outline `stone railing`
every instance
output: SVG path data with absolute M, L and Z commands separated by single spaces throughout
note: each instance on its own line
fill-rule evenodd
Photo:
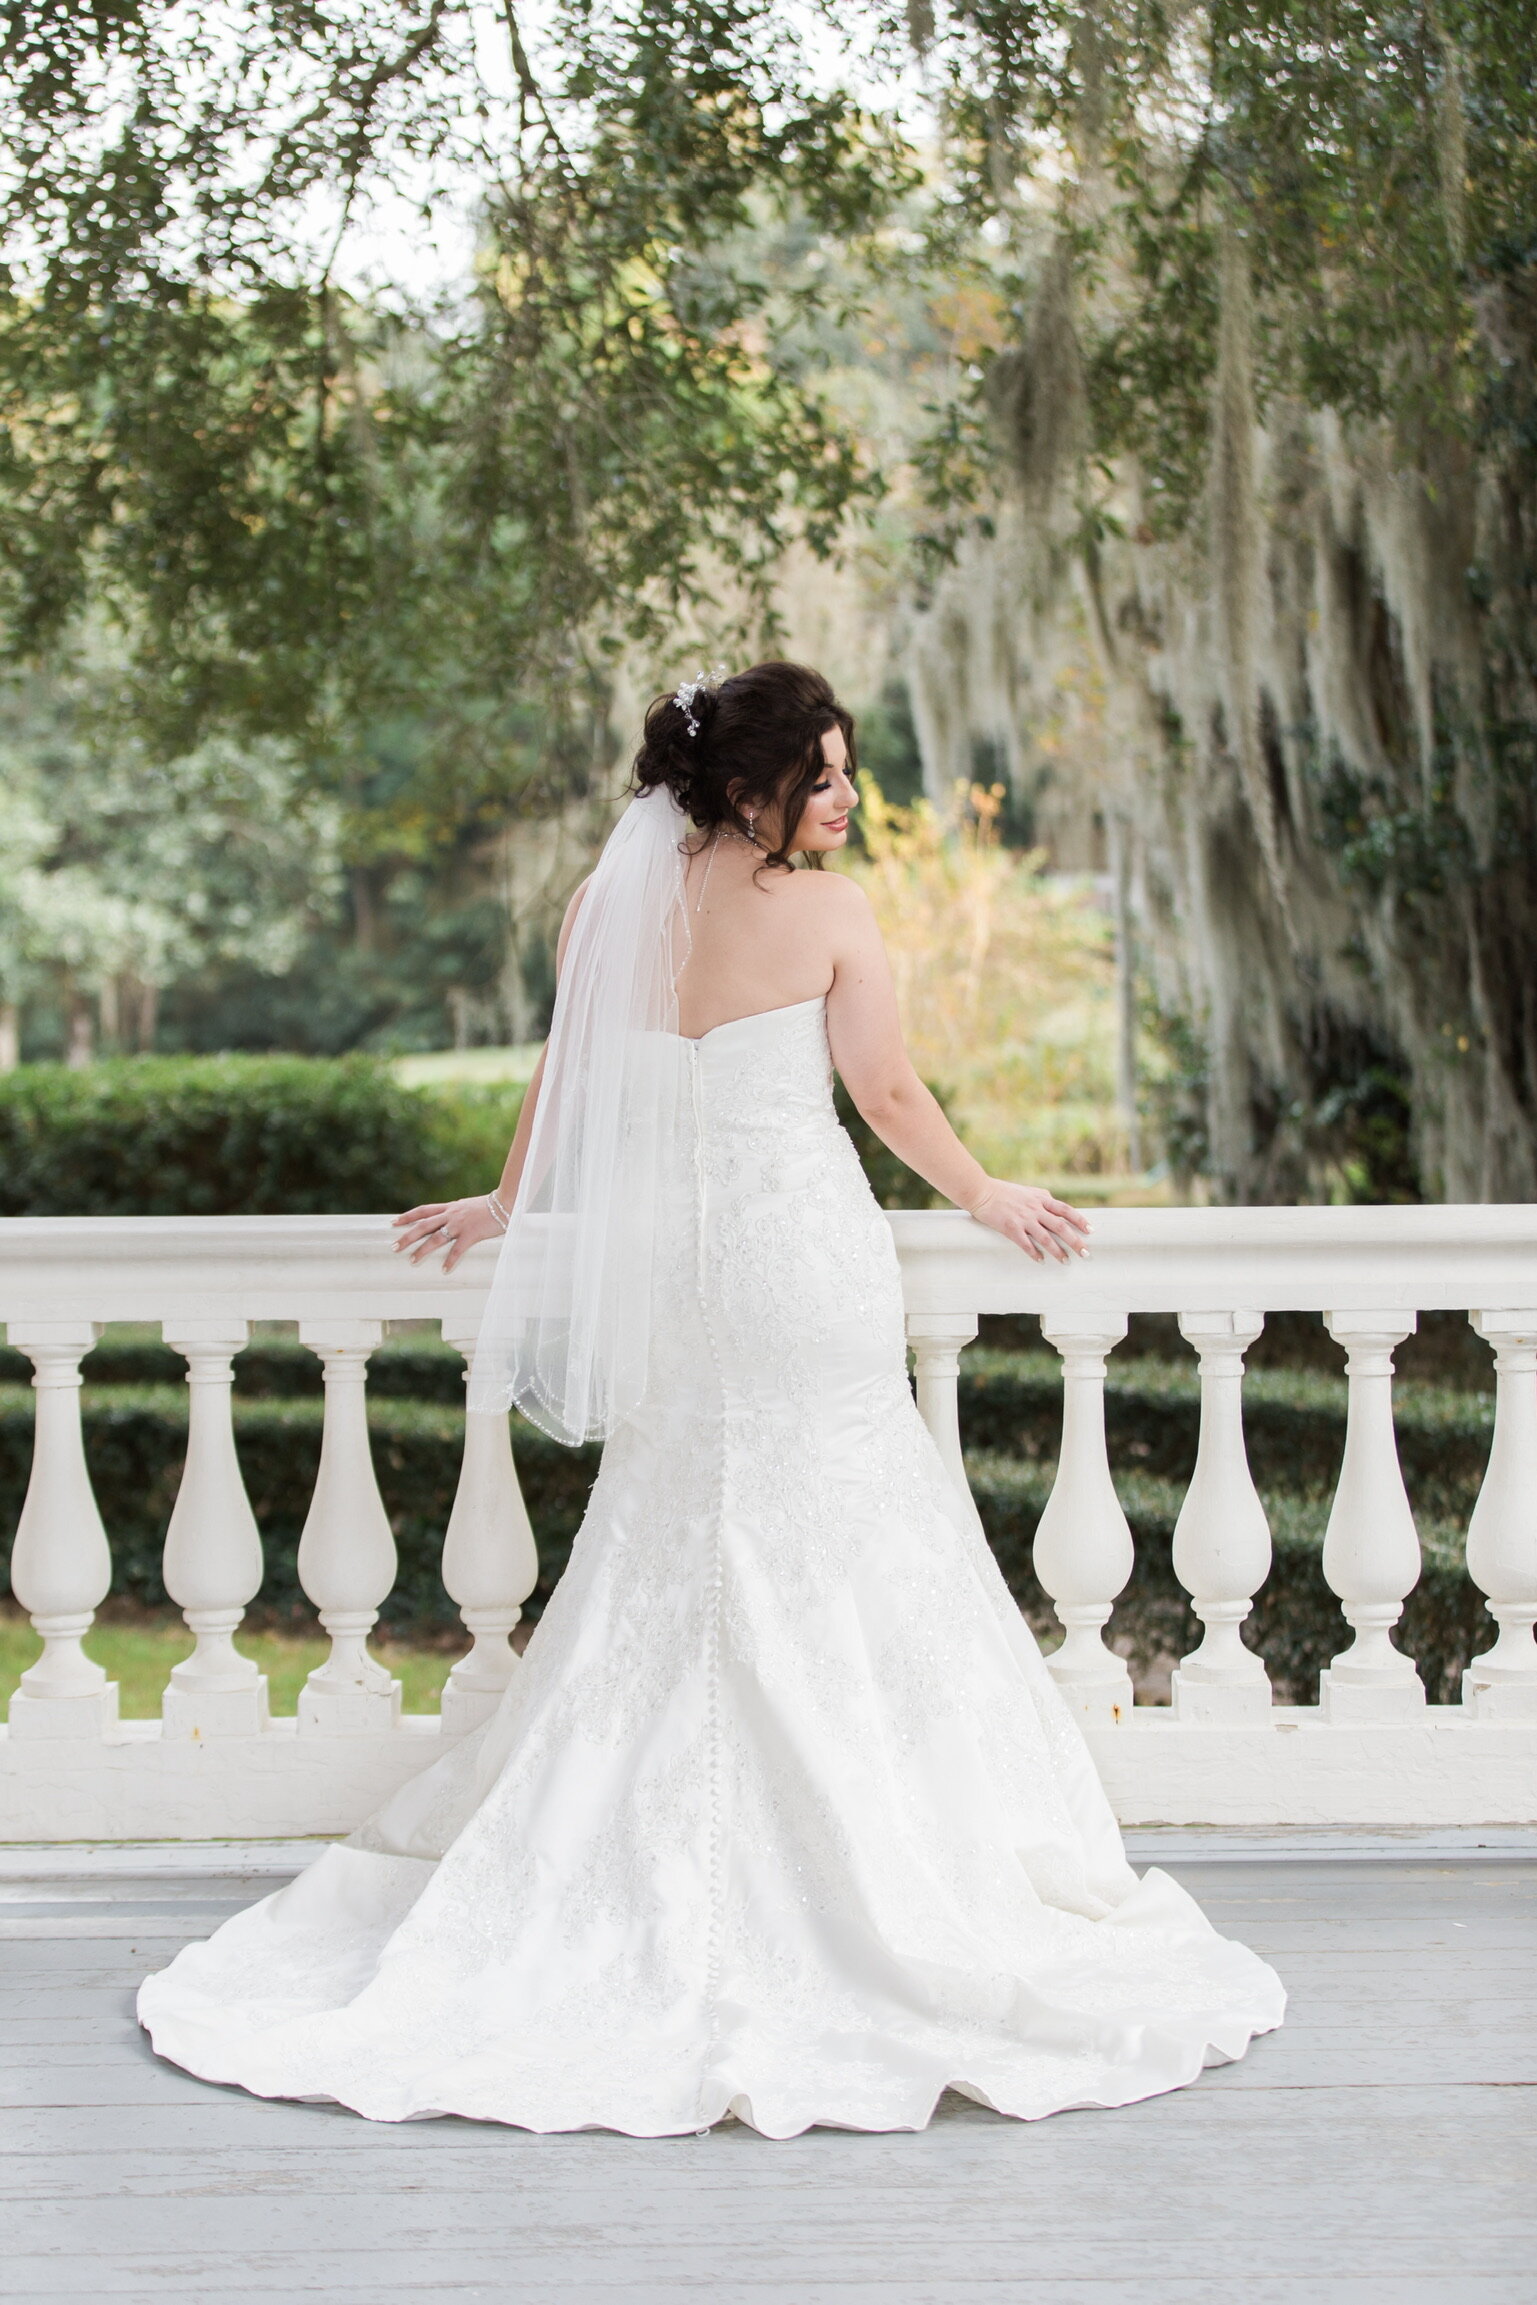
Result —
M 1451 1824 L 1537 1819 L 1537 1208 L 1108 1211 L 1097 1218 L 1090 1262 L 1041 1268 L 960 1214 L 894 1214 L 921 1408 L 968 1507 L 957 1413 L 958 1358 L 984 1312 L 1035 1311 L 1065 1366 L 1064 1437 L 1057 1478 L 1035 1541 L 1035 1567 L 1065 1629 L 1051 1668 L 1083 1722 L 1111 1796 L 1126 1822 Z M 444 1537 L 443 1581 L 474 1639 L 448 1679 L 439 1715 L 402 1715 L 399 1686 L 369 1650 L 367 1638 L 395 1577 L 395 1546 L 373 1472 L 366 1420 L 366 1361 L 391 1320 L 431 1318 L 461 1351 L 472 1344 L 493 1250 L 477 1249 L 452 1277 L 393 1257 L 386 1218 L 15 1221 L 0 1223 L 0 1319 L 36 1369 L 37 1445 L 13 1555 L 12 1588 L 45 1642 L 14 1700 L 0 1751 L 0 1840 L 249 1837 L 342 1831 L 492 1709 L 518 1664 L 508 1638 L 536 1578 L 536 1556 L 503 1418 L 468 1418 L 459 1489 Z M 165 1541 L 164 1578 L 196 1641 L 173 1672 L 159 1721 L 120 1721 L 115 1688 L 80 1645 L 112 1583 L 111 1548 L 88 1479 L 80 1421 L 80 1363 L 106 1321 L 153 1321 L 186 1361 L 191 1400 L 187 1461 Z M 1348 1431 L 1322 1562 L 1352 1636 L 1325 1674 L 1317 1707 L 1280 1706 L 1239 1630 L 1270 1568 L 1270 1533 L 1245 1460 L 1241 1405 L 1244 1355 L 1270 1310 L 1320 1310 L 1348 1357 Z M 1498 1407 L 1490 1462 L 1468 1533 L 1468 1566 L 1495 1623 L 1455 1706 L 1433 1707 L 1391 1631 L 1419 1574 L 1419 1543 L 1398 1465 L 1391 1405 L 1393 1351 L 1428 1309 L 1465 1311 L 1494 1352 Z M 1174 1538 L 1174 1564 L 1204 1631 L 1164 1707 L 1135 1706 L 1127 1667 L 1104 1637 L 1135 1556 L 1108 1462 L 1103 1401 L 1106 1357 L 1142 1311 L 1174 1312 L 1200 1361 L 1202 1406 L 1199 1455 Z M 262 1579 L 262 1550 L 233 1445 L 230 1368 L 254 1321 L 293 1320 L 325 1372 L 324 1443 L 297 1567 L 331 1642 L 290 1719 L 270 1719 L 264 1680 L 231 1640 Z

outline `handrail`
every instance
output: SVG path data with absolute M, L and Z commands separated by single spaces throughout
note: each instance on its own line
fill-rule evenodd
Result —
M 1537 1207 L 1104 1210 L 1094 1216 L 1090 1259 L 1043 1266 L 958 1212 L 893 1212 L 921 1409 L 952 1479 L 958 1514 L 975 1526 L 957 1410 L 960 1357 L 984 1313 L 1035 1313 L 1064 1366 L 1064 1447 L 1035 1542 L 1035 1567 L 1066 1633 L 1049 1662 L 1124 1818 L 1226 1824 L 1520 1822 L 1537 1810 Z M 399 1689 L 367 1644 L 394 1575 L 394 1542 L 374 1478 L 366 1417 L 366 1363 L 392 1321 L 430 1320 L 467 1356 L 497 1251 L 482 1243 L 451 1274 L 395 1256 L 389 1218 L 369 1216 L 15 1219 L 0 1221 L 0 1320 L 36 1369 L 35 1462 L 13 1554 L 13 1586 L 45 1640 L 0 1735 L 0 1839 L 252 1835 L 346 1830 L 452 1737 L 485 1718 L 518 1668 L 508 1639 L 538 1570 L 504 1419 L 467 1418 L 463 1470 L 444 1545 L 443 1578 L 475 1640 L 448 1680 L 440 1716 L 402 1714 Z M 119 1722 L 115 1690 L 81 1645 L 112 1579 L 111 1540 L 91 1493 L 80 1419 L 80 1364 L 106 1321 L 154 1322 L 187 1363 L 192 1408 L 187 1463 L 166 1543 L 165 1578 L 196 1638 L 155 1722 Z M 1244 1456 L 1243 1356 L 1272 1310 L 1320 1311 L 1348 1359 L 1347 1441 L 1321 1564 L 1346 1620 L 1316 1706 L 1280 1706 L 1241 1630 L 1269 1568 L 1269 1529 Z M 1498 1405 L 1489 1467 L 1469 1531 L 1468 1570 L 1488 1599 L 1492 1644 L 1465 1674 L 1462 1704 L 1434 1707 L 1392 1631 L 1419 1573 L 1419 1543 L 1398 1467 L 1391 1406 L 1392 1352 L 1430 1309 L 1464 1311 L 1495 1354 Z M 1174 1312 L 1200 1366 L 1200 1453 L 1174 1538 L 1174 1566 L 1203 1629 L 1164 1706 L 1135 1705 L 1114 1614 L 1135 1555 L 1105 1442 L 1104 1367 L 1133 1313 Z M 229 1374 L 253 1321 L 292 1321 L 323 1364 L 326 1402 L 321 1466 L 300 1551 L 299 1576 L 332 1639 L 293 1719 L 270 1720 L 264 1683 L 231 1638 L 261 1577 L 260 1547 L 234 1447 Z
M 1092 1215 L 1092 1256 L 1067 1267 L 1040 1265 L 960 1211 L 888 1211 L 913 1311 L 1039 1312 L 1060 1304 L 1089 1307 L 1112 1303 L 1139 1312 L 1223 1309 L 1244 1286 L 1269 1311 L 1323 1309 L 1328 1302 L 1467 1311 L 1475 1295 L 1494 1309 L 1521 1309 L 1537 1300 L 1537 1204 L 1447 1206 L 1107 1209 Z M 183 1266 L 177 1292 L 200 1301 L 238 1298 L 251 1319 L 294 1318 L 296 1301 L 390 1303 L 389 1317 L 437 1317 L 488 1287 L 497 1244 L 479 1243 L 452 1273 L 387 1256 L 394 1238 L 387 1215 L 15 1218 L 0 1220 L 0 1321 L 89 1307 L 97 1320 L 144 1319 L 146 1296 L 166 1293 L 168 1267 Z

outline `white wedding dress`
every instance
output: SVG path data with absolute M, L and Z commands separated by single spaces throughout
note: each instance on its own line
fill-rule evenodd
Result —
M 143 1984 L 138 2009 L 157 2051 L 195 2074 L 271 2097 L 336 2100 L 378 2121 L 451 2113 L 549 2132 L 595 2126 L 645 2136 L 700 2130 L 731 2114 L 776 2138 L 822 2123 L 866 2130 L 921 2128 L 947 2087 L 1014 2117 L 1125 2103 L 1180 2086 L 1282 2021 L 1284 1990 L 1257 1955 L 1221 1937 L 1171 1878 L 1132 1873 L 1087 1750 L 987 1549 L 962 1516 L 907 1384 L 900 1280 L 890 1234 L 835 1113 L 822 1002 L 745 1017 L 664 1055 L 690 1072 L 698 1151 L 672 1300 L 657 1327 L 647 1399 L 611 1438 L 572 1559 L 495 1719 L 409 1785 L 362 1831 Z

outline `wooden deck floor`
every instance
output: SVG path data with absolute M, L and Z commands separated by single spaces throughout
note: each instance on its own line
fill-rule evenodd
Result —
M 643 2143 L 601 2134 L 543 2138 L 451 2120 L 381 2128 L 334 2109 L 265 2103 L 193 2080 L 156 2061 L 131 2020 L 132 1988 L 178 1946 L 274 1883 L 246 1873 L 56 1870 L 29 1879 L 19 1851 L 0 1870 L 0 2296 L 13 2300 L 335 2300 L 337 2305 L 387 2305 L 396 2298 L 516 2300 L 518 2305 L 666 2305 L 703 2295 L 766 2305 L 1002 2305 L 1535 2305 L 1537 2290 L 1537 1839 L 1505 1834 L 1481 1851 L 1471 1838 L 1287 1848 L 1176 1840 L 1159 1854 L 1225 1927 L 1274 1959 L 1294 1996 L 1288 2028 L 1174 2098 L 1023 2126 L 950 2102 L 927 2134 L 870 2138 L 825 2131 L 777 2145 L 730 2126 L 705 2138 Z

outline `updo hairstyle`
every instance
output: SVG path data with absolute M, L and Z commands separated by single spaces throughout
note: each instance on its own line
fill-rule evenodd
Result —
M 634 763 L 633 784 L 640 793 L 665 784 L 696 827 L 707 833 L 725 827 L 751 840 L 747 813 L 778 810 L 782 845 L 764 855 L 767 866 L 789 868 L 791 841 L 812 788 L 827 773 L 821 740 L 834 727 L 844 732 L 850 775 L 855 771 L 855 725 L 826 679 L 810 667 L 774 659 L 729 676 L 716 687 L 699 687 L 687 710 L 670 695 L 657 698 L 646 712 L 643 741 Z

